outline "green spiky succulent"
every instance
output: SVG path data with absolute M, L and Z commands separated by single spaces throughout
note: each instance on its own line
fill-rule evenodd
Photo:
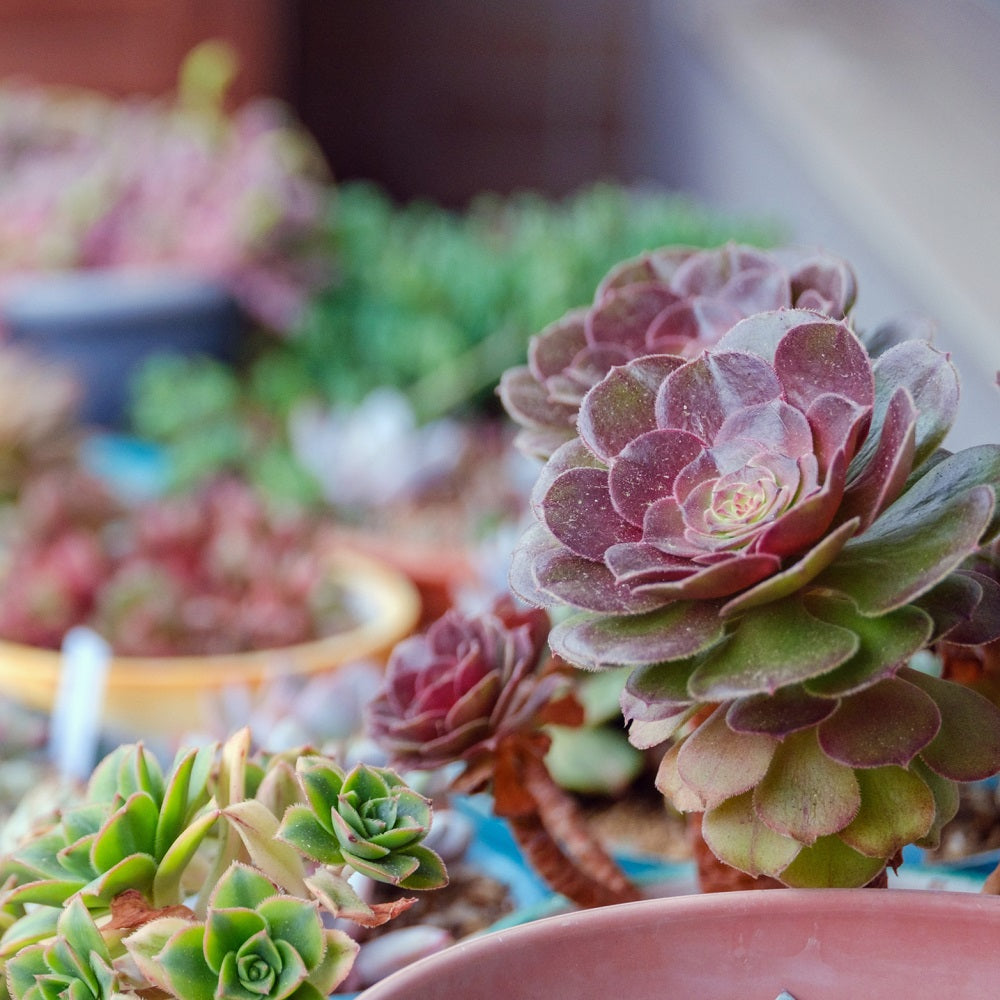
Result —
M 574 437 L 556 449 L 541 472 L 532 500 L 535 520 L 513 555 L 511 586 L 532 604 L 573 608 L 549 636 L 554 652 L 589 669 L 632 668 L 621 700 L 633 742 L 644 747 L 672 740 L 657 783 L 679 809 L 703 814 L 704 839 L 722 860 L 752 875 L 770 875 L 790 885 L 862 885 L 880 874 L 907 843 L 933 844 L 957 806 L 956 784 L 1000 771 L 1000 711 L 972 691 L 909 667 L 911 658 L 937 641 L 983 642 L 996 635 L 996 586 L 964 562 L 1000 532 L 1000 446 L 982 446 L 951 454 L 941 446 L 958 406 L 958 376 L 946 355 L 921 340 L 900 340 L 873 357 L 847 322 L 813 310 L 787 308 L 747 316 L 697 357 L 651 352 L 613 368 L 581 398 Z
M 357 947 L 344 932 L 324 929 L 324 914 L 375 926 L 399 912 L 398 906 L 365 904 L 347 881 L 351 871 L 375 872 L 406 888 L 436 888 L 448 880 L 440 859 L 421 843 L 431 827 L 431 806 L 390 773 L 360 765 L 346 778 L 333 762 L 304 749 L 270 756 L 250 755 L 250 733 L 243 729 L 224 744 L 179 752 L 167 774 L 142 745 L 121 746 L 96 768 L 79 803 L 42 822 L 14 851 L 0 860 L 0 959 L 9 995 L 16 1000 L 101 1000 L 153 990 L 181 1000 L 244 1000 L 249 995 L 276 1000 L 320 1000 L 348 973 Z M 367 848 L 317 854 L 299 839 L 277 835 L 303 813 L 327 817 L 344 813 L 367 829 Z M 297 774 L 322 775 L 322 779 L 298 779 Z

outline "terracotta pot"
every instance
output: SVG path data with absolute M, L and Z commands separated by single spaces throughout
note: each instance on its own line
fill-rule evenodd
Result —
M 776 1000 L 784 991 L 796 1000 L 859 1000 L 894 997 L 910 1000 L 992 1000 L 997 996 L 996 943 L 1000 938 L 1000 899 L 977 894 L 918 890 L 784 890 L 772 892 L 740 891 L 649 900 L 564 914 L 470 939 L 400 970 L 360 995 L 359 1000 L 494 1000 L 500 994 L 507 1000 L 606 1000 L 613 997 L 646 1000 L 681 997 L 703 1000 Z
M 343 552 L 330 564 L 333 577 L 342 581 L 362 618 L 356 626 L 322 639 L 286 648 L 224 655 L 163 657 L 115 657 L 108 668 L 102 721 L 107 729 L 121 736 L 168 736 L 204 726 L 212 709 L 207 696 L 232 686 L 254 687 L 277 676 L 314 674 L 364 659 L 384 659 L 393 645 L 413 630 L 421 613 L 420 597 L 407 576 L 375 559 L 353 552 Z M 61 669 L 61 653 L 0 640 L 0 692 L 32 708 L 50 711 L 55 701 Z

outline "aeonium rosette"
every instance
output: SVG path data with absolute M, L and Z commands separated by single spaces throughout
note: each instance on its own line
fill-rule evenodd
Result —
M 572 311 L 531 339 L 527 365 L 508 370 L 500 382 L 499 393 L 507 411 L 521 427 L 516 444 L 527 453 L 547 459 L 558 446 L 575 436 L 575 421 L 584 394 L 614 367 L 651 353 L 694 357 L 716 341 L 740 320 L 763 311 L 795 306 L 819 311 L 838 319 L 844 318 L 854 303 L 857 284 L 848 262 L 827 253 L 795 250 L 770 251 L 732 243 L 710 250 L 667 246 L 626 261 L 613 268 L 599 285 L 591 306 Z
M 576 438 L 557 449 L 541 473 L 531 504 L 536 517 L 514 553 L 511 586 L 532 603 L 576 608 L 553 631 L 549 640 L 556 653 L 584 668 L 633 666 L 622 701 L 633 742 L 647 747 L 674 738 L 657 782 L 680 809 L 704 813 L 703 832 L 712 851 L 735 867 L 796 885 L 863 884 L 880 873 L 907 842 L 933 842 L 956 807 L 955 781 L 975 780 L 1000 770 L 1000 712 L 975 693 L 907 667 L 910 656 L 945 635 L 981 642 L 992 629 L 986 607 L 998 601 L 996 584 L 962 563 L 1000 528 L 995 492 L 1000 480 L 1000 446 L 983 446 L 951 454 L 939 448 L 957 409 L 958 380 L 948 358 L 920 339 L 897 344 L 873 361 L 847 324 L 808 310 L 777 310 L 747 318 L 696 359 L 650 354 L 613 369 L 582 401 Z

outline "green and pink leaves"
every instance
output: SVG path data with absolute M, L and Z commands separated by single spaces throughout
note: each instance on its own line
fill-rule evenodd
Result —
M 237 862 L 230 867 L 213 892 L 205 922 L 196 923 L 176 918 L 162 918 L 145 925 L 125 942 L 131 955 L 147 980 L 180 1000 L 246 1000 L 250 995 L 264 1000 L 282 1000 L 293 995 L 302 1000 L 323 1000 L 348 973 L 358 946 L 342 932 L 325 929 L 316 902 L 276 892 L 274 885 L 257 871 Z

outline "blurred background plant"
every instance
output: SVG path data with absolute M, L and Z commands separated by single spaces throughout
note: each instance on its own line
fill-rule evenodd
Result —
M 328 279 L 329 261 L 324 236 L 329 206 L 330 173 L 316 144 L 283 103 L 268 99 L 256 99 L 229 113 L 223 103 L 237 67 L 233 50 L 214 40 L 195 47 L 181 68 L 176 94 L 158 98 L 113 99 L 99 93 L 7 80 L 0 87 L 0 291 L 7 292 L 32 273 L 73 269 L 175 267 L 218 279 L 256 322 L 272 331 L 288 333 L 299 320 L 310 293 Z

